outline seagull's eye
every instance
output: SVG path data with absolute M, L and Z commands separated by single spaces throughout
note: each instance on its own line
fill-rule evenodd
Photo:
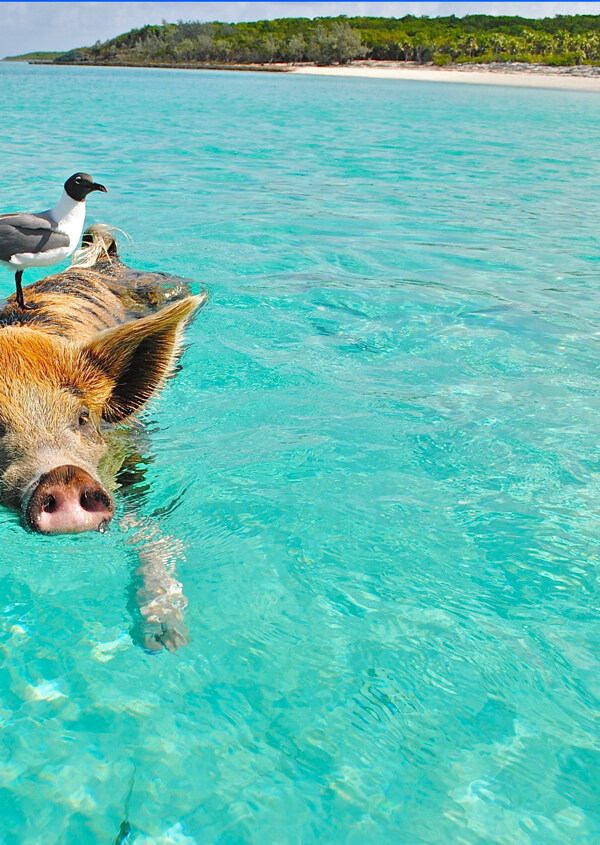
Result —
M 77 183 L 81 183 L 82 180 L 81 177 L 76 177 L 75 182 Z

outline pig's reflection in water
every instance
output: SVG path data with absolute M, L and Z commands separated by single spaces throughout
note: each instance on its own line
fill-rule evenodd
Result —
M 149 445 L 141 441 L 139 450 L 132 454 L 116 476 L 125 505 L 125 514 L 119 521 L 119 527 L 125 534 L 126 542 L 134 551 L 136 560 L 127 592 L 128 596 L 127 606 L 133 621 L 130 633 L 134 642 L 149 651 L 157 652 L 165 648 L 172 652 L 188 643 L 188 632 L 184 622 L 183 612 L 188 603 L 181 583 L 176 577 L 176 567 L 185 557 L 185 548 L 181 540 L 163 533 L 160 524 L 155 517 L 142 517 L 139 511 L 150 488 L 145 476 L 145 466 L 153 461 L 149 453 Z
M 47 534 L 103 530 L 114 515 L 113 494 L 127 470 L 128 439 L 123 430 L 174 369 L 184 326 L 194 312 L 206 302 L 206 295 L 192 296 L 186 282 L 158 273 L 140 273 L 126 267 L 118 257 L 116 242 L 109 227 L 91 226 L 84 238 L 85 248 L 78 257 L 79 264 L 27 287 L 28 311 L 21 310 L 12 296 L 0 313 L 0 493 L 3 504 L 19 510 L 26 529 Z M 182 554 L 173 538 L 162 537 L 158 523 L 146 520 L 130 509 L 122 526 L 139 559 L 130 594 L 134 619 L 133 638 L 149 650 L 175 649 L 187 642 L 182 613 L 187 603 L 173 571 L 176 558 Z
M 188 603 L 181 583 L 175 576 L 176 564 L 184 558 L 184 545 L 174 537 L 163 535 L 155 520 L 141 518 L 133 514 L 127 514 L 120 523 L 128 534 L 128 542 L 134 547 L 139 563 L 130 582 L 128 608 L 134 621 L 131 633 L 133 641 L 151 651 L 159 651 L 165 648 L 172 652 L 187 644 L 187 629 L 184 622 L 183 612 Z

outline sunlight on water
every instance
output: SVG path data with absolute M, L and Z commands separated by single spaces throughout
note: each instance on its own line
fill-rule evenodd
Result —
M 144 476 L 106 533 L 57 538 L 29 536 L 12 513 L 0 511 L 3 540 L 0 564 L 0 841 L 9 845 L 112 842 L 129 823 L 135 843 L 594 843 L 600 839 L 598 555 L 600 494 L 598 448 L 600 100 L 590 94 L 278 75 L 1 65 L 3 211 L 52 206 L 67 175 L 81 168 L 110 189 L 88 202 L 88 221 L 107 221 L 134 236 L 122 251 L 129 265 L 188 276 L 212 298 L 189 329 L 181 370 L 145 413 Z M 188 600 L 189 646 L 173 654 L 150 655 L 132 641 L 131 599 L 140 544 L 121 520 L 126 513 L 158 525 Z M 3 272 L 1 293 L 12 293 L 12 276 Z

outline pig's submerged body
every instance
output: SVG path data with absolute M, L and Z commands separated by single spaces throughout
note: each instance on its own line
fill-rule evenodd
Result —
M 47 534 L 103 530 L 113 517 L 116 477 L 125 456 L 121 427 L 135 416 L 170 373 L 177 358 L 183 328 L 194 311 L 206 302 L 206 295 L 192 296 L 186 281 L 157 273 L 140 273 L 125 266 L 118 257 L 116 244 L 107 226 L 90 228 L 87 235 L 93 257 L 92 267 L 75 266 L 26 287 L 29 310 L 21 310 L 12 296 L 0 311 L 0 493 L 2 504 L 18 510 L 25 528 Z M 163 544 L 152 543 L 141 556 L 138 603 L 144 621 L 156 632 L 144 635 L 145 644 L 175 647 L 183 642 L 173 627 L 185 605 L 180 585 L 164 567 Z

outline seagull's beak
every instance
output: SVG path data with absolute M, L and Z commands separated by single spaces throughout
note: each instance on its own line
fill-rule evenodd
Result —
M 91 191 L 96 191 L 107 192 L 107 188 L 103 185 L 99 183 L 94 183 L 90 190 Z

